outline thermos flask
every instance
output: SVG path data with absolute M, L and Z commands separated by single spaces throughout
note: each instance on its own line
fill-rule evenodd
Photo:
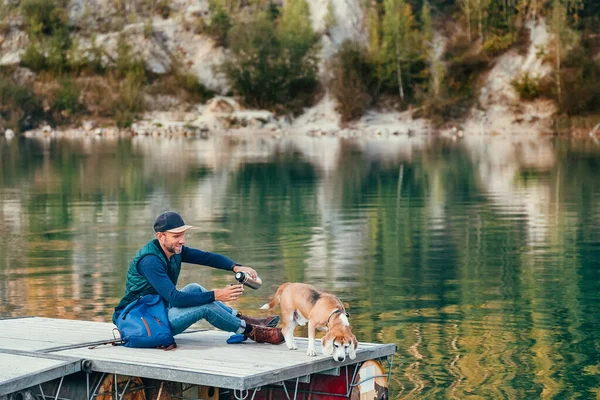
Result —
M 235 274 L 235 278 L 238 282 L 243 284 L 253 289 L 258 289 L 262 285 L 262 281 L 260 277 L 255 278 L 257 279 L 252 279 L 248 273 L 244 272 L 236 272 Z

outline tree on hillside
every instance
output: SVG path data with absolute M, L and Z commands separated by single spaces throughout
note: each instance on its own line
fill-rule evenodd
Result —
M 575 14 L 584 7 L 584 0 L 564 0 L 564 5 L 568 14 Z
M 540 10 L 543 9 L 543 2 L 546 0 L 520 0 L 518 7 L 525 20 L 533 19 L 533 20 L 537 19 L 537 15 L 540 14 Z
M 555 8 L 555 2 L 552 0 L 518 0 L 516 7 L 525 18 L 526 19 L 537 19 L 537 17 L 546 15 L 552 18 Z M 579 19 L 577 13 L 584 8 L 586 0 L 561 0 L 560 3 L 565 10 L 565 18 L 568 20 L 570 16 L 575 20 Z M 592 2 L 597 0 L 591 0 Z
M 272 109 L 281 107 L 286 110 L 298 111 L 308 102 L 318 85 L 317 68 L 318 37 L 311 28 L 309 8 L 305 0 L 289 0 L 280 12 L 269 6 L 261 8 L 257 5 L 251 15 L 245 20 L 239 17 L 228 36 L 231 56 L 224 64 L 224 70 L 235 92 L 242 97 L 245 103 L 255 107 Z
M 420 18 L 422 39 L 424 43 L 430 44 L 432 42 L 433 32 L 433 24 L 431 14 L 431 8 L 428 1 L 426 0 L 422 4 Z
M 328 3 L 327 8 L 327 12 L 324 19 L 325 26 L 324 27 L 326 32 L 330 30 L 331 28 L 337 24 L 337 20 L 335 12 L 335 7 L 332 0 L 329 0 Z
M 465 20 L 466 24 L 467 36 L 468 41 L 471 42 L 472 38 L 471 30 L 472 8 L 472 3 L 471 5 L 472 0 L 459 0 L 461 9 L 464 15 Z
M 310 10 L 306 0 L 287 0 L 277 26 L 277 36 L 283 49 L 286 49 L 286 53 L 297 62 L 314 48 L 319 39 L 317 35 L 312 29 L 310 15 Z
M 477 12 L 478 24 L 479 36 L 482 43 L 484 42 L 486 33 L 485 30 L 487 27 L 488 11 L 490 4 L 490 0 L 476 0 L 476 8 Z
M 476 23 L 478 36 L 483 44 L 486 29 L 488 24 L 487 20 L 488 16 L 488 9 L 490 4 L 490 0 L 460 0 L 460 7 L 465 19 L 467 34 L 467 36 L 469 43 L 472 39 L 472 25 Z
M 374 73 L 378 81 L 376 92 L 378 92 L 383 78 L 383 63 L 381 62 L 382 34 L 381 18 L 380 17 L 381 10 L 377 0 L 371 0 L 365 12 L 366 18 L 368 37 L 368 44 L 367 53 L 369 61 L 374 69 Z
M 561 98 L 560 67 L 561 61 L 561 52 L 566 24 L 566 10 L 559 0 L 554 0 L 553 4 L 551 24 L 551 30 L 555 37 L 554 47 L 555 57 L 556 88 L 558 100 L 560 104 Z
M 372 65 L 368 60 L 367 52 L 362 46 L 349 40 L 345 40 L 342 44 L 339 50 L 332 59 L 328 61 L 328 68 L 331 72 L 331 77 L 327 83 L 328 89 L 337 102 L 336 110 L 340 113 L 342 124 L 355 119 L 360 118 L 371 104 L 373 100 L 372 94 L 374 83 L 374 74 L 372 70 Z
M 582 0 L 553 0 L 549 21 L 550 23 L 550 31 L 553 35 L 553 46 L 554 54 L 553 54 L 555 73 L 556 96 L 559 106 L 563 107 L 563 86 L 562 82 L 563 78 L 563 62 L 568 56 L 567 51 L 579 46 L 580 34 L 571 29 L 571 24 L 578 21 L 577 13 L 583 4 Z
M 433 35 L 433 27 L 429 2 L 425 0 L 421 12 L 421 31 L 422 43 L 424 48 L 423 51 L 429 65 L 429 95 L 435 97 L 439 96 L 443 74 L 443 65 L 437 58 Z
M 384 13 L 382 27 L 382 57 L 387 68 L 388 74 L 395 74 L 398 86 L 399 95 L 402 102 L 405 102 L 405 94 L 403 78 L 403 64 L 410 63 L 410 44 L 414 20 L 411 7 L 403 0 L 384 0 Z

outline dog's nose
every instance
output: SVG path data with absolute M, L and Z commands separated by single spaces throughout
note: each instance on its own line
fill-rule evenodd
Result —
M 338 356 L 337 361 L 341 361 L 339 362 L 344 361 L 344 358 L 340 357 L 339 357 Z

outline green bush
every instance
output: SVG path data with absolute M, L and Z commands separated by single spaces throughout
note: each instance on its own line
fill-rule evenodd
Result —
M 217 6 L 213 6 L 211 12 L 211 20 L 209 25 L 205 29 L 206 34 L 213 38 L 218 46 L 227 46 L 227 38 L 229 31 L 233 25 L 230 17 L 223 7 Z
M 58 30 L 63 29 L 68 19 L 68 14 L 66 9 L 64 0 L 22 0 L 20 7 L 21 13 L 26 23 L 30 36 L 34 36 L 39 34 L 50 35 L 54 34 Z
M 205 100 L 213 96 L 213 92 L 212 92 L 199 82 L 197 76 L 189 72 L 176 72 L 174 75 L 176 81 L 179 87 L 182 89 L 191 97 L 190 100 L 198 102 Z
M 147 78 L 146 73 L 145 65 L 142 59 L 135 54 L 123 35 L 120 35 L 117 41 L 117 56 L 114 68 L 118 78 L 124 79 L 128 76 L 132 79 L 142 82 L 145 82 Z
M 56 75 L 60 75 L 71 70 L 69 58 L 69 53 L 71 49 L 71 39 L 66 29 L 62 29 L 55 32 L 52 36 L 46 37 L 40 40 L 33 40 L 26 49 L 21 58 L 21 65 L 37 72 L 44 71 L 49 71 Z
M 269 7 L 254 14 L 247 20 L 235 23 L 228 41 L 232 56 L 222 67 L 231 84 L 233 91 L 242 97 L 243 102 L 252 107 L 275 109 L 276 111 L 296 113 L 311 102 L 318 87 L 317 64 L 318 38 L 311 29 L 308 14 L 308 7 L 305 0 L 290 0 L 286 4 L 290 11 L 284 10 L 279 16 Z
M 483 47 L 483 51 L 490 56 L 494 56 L 499 54 L 505 51 L 515 43 L 517 35 L 512 33 L 508 33 L 504 35 L 493 35 L 484 42 Z
M 46 57 L 40 49 L 39 43 L 33 42 L 26 47 L 24 52 L 21 56 L 21 65 L 34 71 L 38 72 L 47 69 L 48 65 Z
M 329 68 L 331 72 L 332 78 L 327 82 L 327 86 L 337 103 L 337 111 L 340 113 L 342 122 L 347 122 L 361 117 L 372 101 L 372 97 L 370 93 L 370 88 L 374 74 L 373 69 L 367 60 L 367 54 L 365 50 L 357 44 L 351 41 L 347 41 L 342 44 L 340 51 L 332 58 L 329 64 Z
M 68 61 L 68 53 L 72 44 L 66 24 L 68 18 L 65 6 L 66 1 L 42 0 L 23 0 L 19 8 L 26 24 L 29 38 L 31 42 L 22 57 L 21 64 L 37 72 L 46 70 L 59 75 L 70 69 Z
M 528 73 L 524 73 L 519 77 L 511 81 L 511 84 L 516 91 L 519 95 L 521 99 L 527 100 L 531 100 L 539 97 L 541 93 L 540 88 L 540 78 L 530 76 Z
M 57 119 L 67 118 L 76 113 L 79 109 L 79 102 L 80 90 L 72 80 L 66 79 L 61 81 L 60 86 L 56 93 L 53 109 L 58 113 Z
M 156 11 L 163 19 L 167 19 L 170 15 L 171 11 L 171 9 L 169 5 L 170 0 L 159 0 L 156 6 Z
M 44 117 L 44 114 L 40 100 L 28 89 L 12 82 L 11 80 L 0 77 L 0 117 L 6 121 L 7 127 L 12 129 L 18 132 L 35 127 L 40 120 Z
M 430 112 L 440 112 L 442 120 L 454 119 L 462 117 L 470 108 L 474 102 L 476 97 L 474 93 L 475 89 L 475 84 L 479 76 L 489 65 L 489 58 L 485 53 L 473 54 L 470 50 L 470 46 L 467 38 L 463 36 L 458 36 L 449 45 L 445 56 L 447 71 L 444 84 L 447 93 L 440 99 L 434 99 L 429 102 Z
M 129 71 L 126 75 L 124 80 L 120 82 L 118 99 L 114 106 L 114 116 L 118 127 L 130 127 L 139 113 L 145 111 L 145 105 L 143 89 L 144 83 L 140 79 L 139 73 L 135 71 Z
M 69 33 L 65 27 L 54 32 L 52 36 L 47 39 L 47 64 L 48 70 L 56 75 L 60 75 L 71 70 L 71 66 L 68 57 L 72 44 L 72 43 Z
M 424 117 L 430 119 L 434 126 L 442 126 L 445 122 L 462 118 L 468 111 L 474 100 L 469 96 L 465 94 L 452 94 L 448 93 L 444 93 L 436 97 L 429 96 L 421 103 L 421 107 L 414 115 L 415 118 L 419 118 Z
M 589 56 L 591 45 L 584 42 L 582 46 L 573 50 L 564 62 L 562 68 L 560 75 L 562 90 L 562 94 L 558 102 L 559 108 L 561 112 L 570 116 L 583 115 L 596 115 L 600 114 L 600 61 Z M 551 87 L 556 88 L 556 83 Z

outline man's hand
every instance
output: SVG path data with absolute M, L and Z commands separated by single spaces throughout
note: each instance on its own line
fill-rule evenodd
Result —
M 237 300 L 241 296 L 244 291 L 243 284 L 236 284 L 225 287 L 224 289 L 214 289 L 215 300 L 218 301 L 227 302 Z
M 249 274 L 250 278 L 255 279 L 259 278 L 257 273 L 253 268 L 245 266 L 237 265 L 233 268 L 234 273 L 235 272 L 245 272 Z

